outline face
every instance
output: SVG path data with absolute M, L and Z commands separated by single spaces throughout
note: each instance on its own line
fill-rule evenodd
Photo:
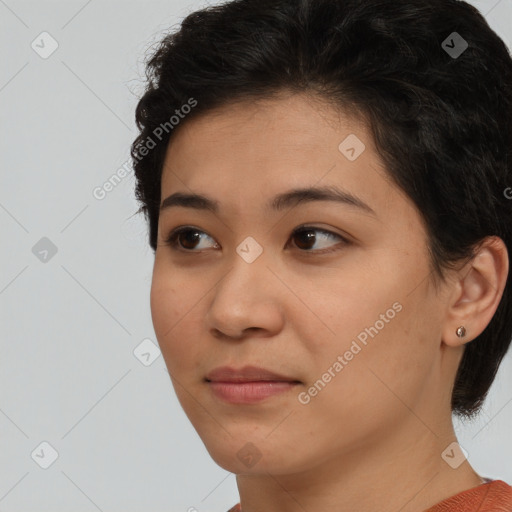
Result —
M 303 471 L 329 462 L 354 460 L 366 450 L 375 450 L 392 433 L 425 427 L 416 418 L 422 414 L 435 416 L 442 382 L 439 365 L 444 296 L 431 285 L 426 235 L 421 218 L 411 202 L 390 180 L 365 125 L 303 95 L 290 95 L 262 102 L 226 107 L 184 123 L 169 144 L 162 176 L 162 200 L 176 193 L 206 195 L 217 207 L 197 200 L 168 200 L 161 210 L 151 292 L 151 310 L 156 336 L 181 405 L 215 462 L 230 472 L 283 474 Z M 236 370 L 251 365 L 288 378 L 288 382 L 261 383 L 261 375 L 246 378 L 259 383 L 234 383 L 222 376 L 214 383 L 205 379 L 213 369 L 226 366 Z M 328 189 L 341 192 L 337 200 L 320 194 Z M 293 194 L 297 189 L 320 189 L 318 193 Z M 176 228 L 188 228 L 171 238 L 174 244 L 165 243 Z M 414 404 L 415 415 L 405 404 Z

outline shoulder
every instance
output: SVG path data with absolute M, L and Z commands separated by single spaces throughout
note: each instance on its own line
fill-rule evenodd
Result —
M 466 490 L 439 503 L 424 512 L 512 512 L 512 486 L 501 480 L 497 480 L 485 479 L 486 482 L 476 487 Z
M 483 484 L 488 486 L 487 495 L 486 493 L 485 499 L 482 503 L 481 512 L 512 512 L 512 486 L 501 480 L 495 480 L 489 483 Z

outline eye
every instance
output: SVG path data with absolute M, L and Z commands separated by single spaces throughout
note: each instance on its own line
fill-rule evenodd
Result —
M 350 242 L 345 238 L 340 235 L 327 230 L 312 226 L 301 226 L 293 231 L 290 240 L 296 240 L 294 246 L 304 252 L 308 252 L 316 254 L 321 254 L 335 251 L 340 249 L 339 245 L 348 245 Z M 202 240 L 208 238 L 213 241 L 213 238 L 201 230 L 190 226 L 183 226 L 172 230 L 164 242 L 174 250 L 185 252 L 200 252 L 200 250 L 206 248 L 198 245 Z M 326 243 L 330 240 L 337 240 L 342 242 L 333 245 L 325 247 Z M 215 241 L 213 247 L 217 249 L 221 247 Z M 320 247 L 313 247 L 319 243 Z M 320 232 L 320 236 L 315 235 Z
M 340 235 L 314 226 L 302 226 L 296 229 L 295 229 L 291 236 L 291 239 L 296 239 L 300 242 L 295 244 L 298 248 L 306 252 L 311 252 L 316 254 L 320 253 L 321 254 L 339 250 L 340 243 L 329 246 L 331 247 L 325 245 L 326 241 L 331 240 L 336 240 L 341 241 L 342 246 L 349 244 L 348 240 Z M 310 250 L 318 241 L 322 247 L 316 247 L 316 250 Z M 320 233 L 320 236 L 316 236 L 315 233 Z
M 165 241 L 165 244 L 170 246 L 175 250 L 192 251 L 197 248 L 196 244 L 203 238 L 202 235 L 206 235 L 207 238 L 213 239 L 203 231 L 189 226 L 182 226 L 171 231 Z M 215 243 L 216 248 L 221 247 Z

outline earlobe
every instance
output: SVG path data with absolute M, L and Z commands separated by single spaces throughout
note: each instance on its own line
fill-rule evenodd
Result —
M 460 338 L 464 338 L 466 335 L 466 330 L 464 326 L 459 326 L 456 331 L 456 335 Z
M 442 339 L 445 344 L 452 347 L 456 347 L 464 345 L 470 342 L 478 336 L 478 334 L 474 334 L 466 329 L 466 326 L 461 324 L 457 328 L 453 328 L 453 322 L 450 322 L 451 332 L 444 334 Z
M 454 284 L 453 300 L 449 304 L 443 338 L 445 344 L 454 347 L 470 342 L 481 334 L 490 322 L 500 303 L 507 280 L 509 265 L 508 253 L 504 242 L 498 237 L 493 236 L 485 239 L 476 252 L 474 258 L 458 271 Z

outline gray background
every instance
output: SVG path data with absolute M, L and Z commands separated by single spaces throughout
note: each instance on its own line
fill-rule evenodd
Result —
M 134 180 L 131 172 L 100 201 L 92 194 L 129 160 L 129 146 L 136 135 L 133 111 L 142 86 L 144 53 L 170 28 L 177 25 L 187 13 L 206 3 L 177 1 L 40 1 L 0 0 L 1 53 L 0 86 L 1 130 L 0 145 L 1 170 L 0 197 L 1 248 L 0 305 L 1 309 L 0 386 L 0 512 L 50 511 L 187 511 L 191 506 L 200 511 L 224 511 L 238 500 L 235 476 L 215 465 L 178 404 L 162 357 L 158 353 L 148 304 L 153 257 L 146 240 L 146 228 L 133 197 Z M 504 361 L 480 419 L 471 424 L 456 423 L 460 443 L 469 453 L 469 460 L 480 474 L 512 483 L 512 352 Z M 512 0 L 473 0 L 495 30 L 511 47 L 512 35 Z M 43 32 L 47 31 L 58 44 L 57 50 L 45 59 L 30 46 L 34 40 L 39 52 L 50 51 L 52 42 Z M 48 442 L 59 455 L 51 465 L 52 448 L 41 443 Z

